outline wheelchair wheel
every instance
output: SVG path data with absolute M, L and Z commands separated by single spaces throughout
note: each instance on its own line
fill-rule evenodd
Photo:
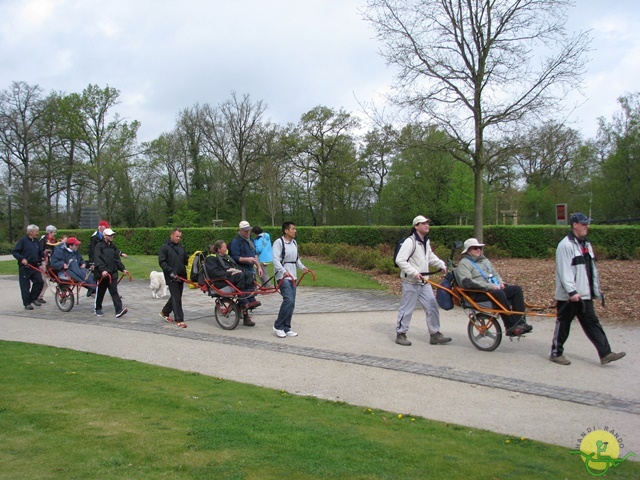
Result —
M 75 300 L 73 290 L 70 288 L 63 288 L 59 286 L 56 286 L 55 298 L 56 304 L 61 311 L 66 312 L 70 311 L 73 308 Z
M 215 318 L 220 327 L 226 330 L 233 330 L 238 326 L 241 316 L 240 309 L 236 302 L 229 298 L 217 298 L 215 305 Z
M 502 338 L 502 328 L 497 318 L 492 316 L 480 313 L 473 312 L 469 314 L 469 321 L 467 329 L 469 339 L 476 348 L 482 351 L 493 351 L 500 345 Z

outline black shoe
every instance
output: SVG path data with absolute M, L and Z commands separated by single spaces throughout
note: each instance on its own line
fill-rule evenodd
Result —
M 26 310 L 34 310 L 34 307 L 30 304 L 27 305 L 23 308 Z
M 88 289 L 86 295 L 86 297 L 90 297 L 95 294 L 95 289 Z
M 38 300 L 41 304 L 45 304 L 47 303 L 43 298 L 39 298 Z
M 512 337 L 518 337 L 526 333 L 531 330 L 526 330 L 526 326 L 518 325 L 507 329 L 506 335 Z
M 126 314 L 128 311 L 128 309 L 127 308 L 123 308 L 120 312 L 116 313 L 116 318 L 119 318 Z
M 42 305 L 42 303 L 38 300 L 37 299 L 32 302 L 32 305 L 38 306 L 38 307 Z

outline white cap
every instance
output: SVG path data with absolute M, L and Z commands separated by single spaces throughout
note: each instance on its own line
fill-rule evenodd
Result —
M 429 219 L 421 215 L 417 215 L 413 220 L 412 226 L 416 227 L 415 226 L 420 223 L 429 222 Z
M 115 233 L 111 228 L 107 228 L 103 231 L 103 235 L 111 236 L 116 234 Z
M 239 229 L 242 230 L 249 230 L 251 229 L 251 225 L 246 221 L 244 220 L 239 223 Z

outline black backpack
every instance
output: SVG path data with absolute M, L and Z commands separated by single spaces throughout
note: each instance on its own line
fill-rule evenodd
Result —
M 399 268 L 399 265 L 397 263 L 397 257 L 401 247 L 405 240 L 412 238 L 413 234 L 408 236 L 400 239 L 396 242 L 394 250 L 393 258 L 395 267 Z M 417 243 L 414 239 L 414 245 L 412 250 L 411 253 L 407 259 L 407 261 L 412 257 L 415 252 L 415 251 Z

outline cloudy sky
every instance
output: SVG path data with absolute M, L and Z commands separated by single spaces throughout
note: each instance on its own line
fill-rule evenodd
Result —
M 173 128 L 178 111 L 198 103 L 217 104 L 229 98 L 232 91 L 250 94 L 253 100 L 262 100 L 268 105 L 267 116 L 277 123 L 297 122 L 302 114 L 319 104 L 354 112 L 359 110 L 358 103 L 380 98 L 392 82 L 394 73 L 380 57 L 372 28 L 362 20 L 359 11 L 365 0 L 0 0 L 0 91 L 9 88 L 13 80 L 40 85 L 43 91 L 80 92 L 89 84 L 116 87 L 121 93 L 121 103 L 116 109 L 122 116 L 142 123 L 138 138 L 146 142 Z M 624 93 L 640 91 L 640 4 L 635 0 L 578 0 L 578 6 L 570 11 L 569 30 L 593 30 L 591 60 L 584 86 L 585 97 L 571 99 L 583 103 L 571 117 L 587 138 L 596 134 L 598 116 L 609 118 L 617 108 L 616 98 Z

